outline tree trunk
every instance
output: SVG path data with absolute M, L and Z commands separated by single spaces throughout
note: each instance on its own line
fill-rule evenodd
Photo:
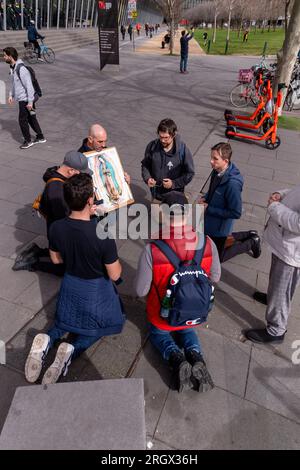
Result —
M 283 83 L 288 87 L 289 86 L 293 69 L 297 56 L 300 46 L 300 2 L 295 0 L 291 15 L 286 36 L 284 42 L 282 50 L 278 53 L 278 62 L 277 73 L 274 82 L 273 89 L 273 93 L 275 97 L 277 94 L 278 84 Z M 283 104 L 286 95 L 287 87 L 283 92 Z M 281 110 L 280 108 L 279 114 L 281 114 Z
M 215 10 L 214 19 L 214 26 L 213 37 L 212 42 L 215 43 L 216 41 L 216 37 L 217 21 L 217 13 Z
M 175 29 L 174 17 L 173 16 L 171 20 L 170 31 L 170 55 L 173 55 L 174 47 Z
M 290 2 L 290 0 L 286 0 L 285 3 L 285 35 L 286 37 L 288 26 L 288 14 Z
M 232 11 L 232 7 L 230 7 L 229 12 L 228 23 L 227 32 L 227 36 L 226 40 L 229 41 L 230 37 L 230 31 L 231 19 Z

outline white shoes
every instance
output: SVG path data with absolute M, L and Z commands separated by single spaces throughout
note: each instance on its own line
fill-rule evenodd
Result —
M 33 383 L 38 379 L 41 372 L 44 360 L 49 349 L 50 337 L 46 334 L 41 333 L 36 335 L 34 339 L 28 356 L 25 365 L 25 376 L 28 382 Z
M 68 343 L 64 342 L 60 344 L 60 345 L 57 351 L 55 359 L 51 366 L 46 371 L 42 380 L 42 384 L 51 384 L 56 383 L 61 375 L 66 376 L 68 369 L 69 364 L 70 366 L 72 356 L 74 351 L 74 346 Z

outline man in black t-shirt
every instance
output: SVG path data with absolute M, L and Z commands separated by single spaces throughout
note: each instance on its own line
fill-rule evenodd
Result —
M 41 212 L 45 215 L 47 227 L 47 236 L 48 238 L 50 226 L 57 220 L 62 219 L 68 215 L 70 211 L 65 201 L 63 190 L 64 182 L 71 177 L 81 172 L 91 174 L 93 173 L 88 167 L 87 158 L 81 153 L 71 149 L 65 156 L 62 165 L 48 168 L 42 178 L 46 184 L 42 195 L 40 207 Z M 37 244 L 33 243 L 17 257 L 12 269 L 15 271 L 22 270 L 37 270 L 59 275 L 63 274 L 61 267 L 56 267 L 47 261 L 38 261 L 43 257 L 49 258 L 48 248 L 42 250 Z
M 71 211 L 70 216 L 52 223 L 49 233 L 50 254 L 53 264 L 65 264 L 65 273 L 61 286 L 58 298 L 54 324 L 47 333 L 40 333 L 35 337 L 25 365 L 25 375 L 27 380 L 32 383 L 36 381 L 40 374 L 45 356 L 50 348 L 67 333 L 74 333 L 77 337 L 71 342 L 64 342 L 60 344 L 54 361 L 45 373 L 41 384 L 55 383 L 61 375 L 65 375 L 70 362 L 103 336 L 119 334 L 122 330 L 125 318 L 120 300 L 112 281 L 118 282 L 122 270 L 114 240 L 107 238 L 103 240 L 97 237 L 97 227 L 91 217 L 95 212 L 93 183 L 91 177 L 85 174 L 78 174 L 70 178 L 64 185 L 64 197 Z

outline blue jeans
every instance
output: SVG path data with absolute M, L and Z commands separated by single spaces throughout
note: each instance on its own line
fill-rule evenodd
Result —
M 150 341 L 155 348 L 158 349 L 161 354 L 165 360 L 169 359 L 171 353 L 175 351 L 180 352 L 182 348 L 186 352 L 190 350 L 196 350 L 197 352 L 202 353 L 201 346 L 198 338 L 193 328 L 189 329 L 178 330 L 173 333 L 177 341 L 172 337 L 171 332 L 164 330 L 158 328 L 151 324 L 150 327 Z
M 80 355 L 98 340 L 101 338 L 101 335 L 95 336 L 89 336 L 78 334 L 75 339 L 72 343 L 74 347 L 74 351 L 72 357 L 73 360 Z M 62 329 L 54 325 L 47 333 L 50 337 L 50 341 L 49 348 L 52 348 L 55 342 L 63 337 L 68 331 Z
M 180 65 L 180 71 L 183 72 L 187 70 L 187 68 L 188 56 L 181 56 Z

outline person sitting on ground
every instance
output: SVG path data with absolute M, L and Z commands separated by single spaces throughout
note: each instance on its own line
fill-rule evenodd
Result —
M 28 27 L 28 32 L 27 34 L 29 43 L 33 44 L 35 50 L 37 51 L 38 55 L 38 60 L 42 61 L 43 63 L 43 59 L 41 57 L 41 49 L 38 40 L 39 39 L 43 40 L 44 38 L 44 36 L 40 35 L 37 30 L 35 26 L 35 22 L 32 20 L 30 20 Z
M 239 254 L 246 253 L 252 253 L 254 258 L 258 258 L 261 253 L 260 239 L 256 231 L 236 232 L 232 233 L 234 220 L 240 219 L 242 212 L 242 202 L 241 195 L 243 187 L 243 178 L 238 169 L 231 161 L 232 151 L 230 144 L 224 142 L 220 142 L 211 148 L 211 165 L 213 169 L 211 173 L 209 191 L 197 201 L 203 205 L 205 211 L 204 215 L 205 233 L 210 236 L 217 246 L 221 262 L 226 261 Z M 229 235 L 233 237 L 228 240 Z
M 94 124 L 90 126 L 88 136 L 87 138 L 84 138 L 81 146 L 77 151 L 84 153 L 93 151 L 100 152 L 106 148 L 107 148 L 107 141 L 108 139 L 106 130 L 99 124 Z M 131 178 L 128 173 L 124 172 L 125 181 L 130 185 Z
M 49 242 L 49 231 L 52 224 L 56 221 L 64 218 L 69 215 L 69 208 L 65 201 L 63 188 L 64 182 L 73 176 L 80 173 L 87 173 L 91 175 L 92 171 L 88 167 L 88 162 L 86 157 L 81 153 L 71 149 L 65 156 L 62 165 L 48 168 L 43 176 L 45 187 L 41 197 L 40 206 L 40 212 L 45 216 L 47 227 L 47 237 Z M 41 271 L 61 276 L 64 274 L 64 265 L 54 265 L 49 259 L 49 248 L 42 249 L 37 244 L 32 243 L 18 255 L 12 269 L 16 271 L 22 270 Z
M 147 317 L 150 324 L 150 341 L 172 368 L 177 382 L 177 387 L 179 392 L 195 387 L 199 392 L 209 391 L 214 385 L 212 379 L 206 367 L 201 347 L 195 329 L 197 321 L 187 322 L 190 326 L 171 326 L 166 319 L 161 316 L 161 302 L 165 295 L 168 284 L 175 268 L 163 252 L 155 244 L 151 243 L 146 245 L 140 257 L 135 283 L 136 292 L 139 297 L 147 296 Z M 197 254 L 196 250 L 204 250 L 202 261 L 200 255 L 199 264 L 212 282 L 215 283 L 219 281 L 221 273 L 221 269 L 217 250 L 215 245 L 209 237 L 196 233 L 191 226 L 187 225 L 188 201 L 183 192 L 173 191 L 164 195 L 162 202 L 165 206 L 171 209 L 168 214 L 164 214 L 165 221 L 172 210 L 171 217 L 158 236 L 165 243 L 180 260 L 193 260 Z M 176 333 L 177 337 L 173 337 L 171 333 Z
M 204 32 L 202 36 L 203 36 L 204 45 L 206 46 L 208 37 L 208 33 L 206 32 Z
M 163 49 L 165 48 L 165 44 L 169 44 L 171 39 L 171 36 L 169 32 L 167 33 L 166 33 L 163 39 L 161 44 L 161 48 Z
M 103 239 L 98 238 L 96 231 L 96 224 L 91 220 L 91 216 L 95 213 L 93 181 L 90 175 L 81 173 L 70 177 L 64 184 L 64 198 L 71 211 L 69 217 L 56 221 L 51 225 L 49 237 L 51 258 L 54 264 L 65 263 L 66 270 L 59 292 L 56 309 L 55 322 L 47 333 L 39 333 L 34 339 L 25 366 L 25 376 L 28 382 L 33 383 L 37 381 L 40 375 L 45 357 L 50 348 L 67 333 L 72 333 L 76 335 L 74 342 L 62 342 L 59 347 L 54 361 L 44 374 L 42 384 L 56 383 L 61 375 L 66 375 L 69 363 L 102 337 L 121 333 L 125 320 L 125 316 L 120 299 L 113 282 L 119 283 L 122 269 L 119 259 L 115 241 L 109 238 Z

